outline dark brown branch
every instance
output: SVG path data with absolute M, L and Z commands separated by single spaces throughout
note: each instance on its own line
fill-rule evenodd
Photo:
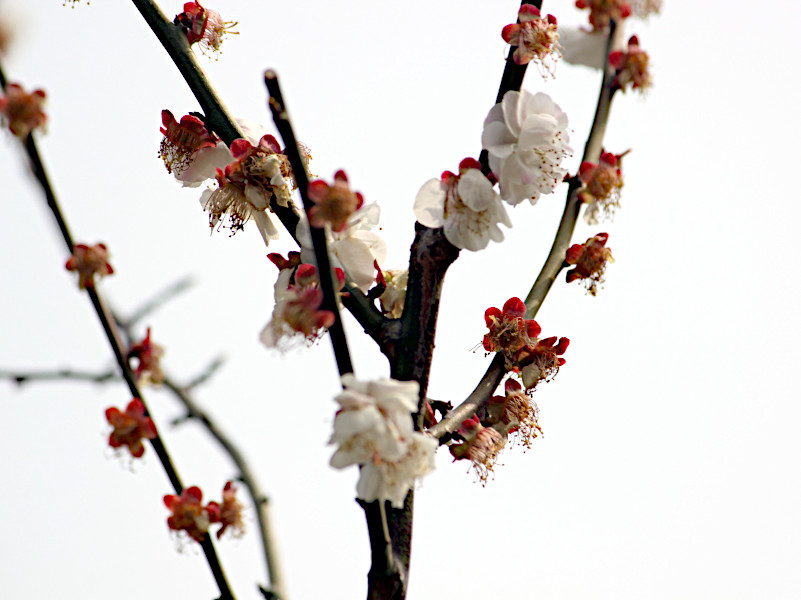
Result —
M 353 369 L 337 301 L 337 295 L 334 285 L 334 276 L 327 247 L 325 228 L 311 226 L 309 213 L 314 204 L 308 195 L 309 182 L 305 164 L 301 156 L 275 71 L 265 71 L 264 79 L 269 95 L 269 106 L 274 122 L 285 145 L 285 153 L 289 160 L 306 213 L 323 297 L 321 308 L 334 313 L 335 321 L 328 329 L 336 361 L 340 375 L 352 373 Z
M 57 370 L 19 371 L 0 370 L 0 379 L 6 379 L 20 385 L 35 382 L 67 380 L 85 381 L 95 383 L 106 383 L 120 379 L 119 375 L 113 371 L 101 372 L 96 372 L 78 371 L 70 369 L 61 369 Z

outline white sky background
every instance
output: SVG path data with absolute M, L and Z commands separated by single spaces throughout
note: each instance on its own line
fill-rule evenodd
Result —
M 447 597 L 525 599 L 787 599 L 801 597 L 801 504 L 798 369 L 798 278 L 794 270 L 799 203 L 792 173 L 798 162 L 800 92 L 793 58 L 801 54 L 799 4 L 783 0 L 760 12 L 748 1 L 667 2 L 661 17 L 628 25 L 651 55 L 655 85 L 644 101 L 636 94 L 616 98 L 605 146 L 612 151 L 634 150 L 626 159 L 622 209 L 612 224 L 577 227 L 576 242 L 607 230 L 616 260 L 597 299 L 559 280 L 537 318 L 544 333 L 572 339 L 559 377 L 536 392 L 545 436 L 528 452 L 507 448 L 494 481 L 483 488 L 444 449 L 416 497 L 410 600 Z M 101 291 L 124 313 L 186 274 L 198 284 L 148 319 L 155 341 L 166 346 L 165 370 L 186 382 L 222 352 L 227 366 L 195 396 L 240 444 L 272 499 L 275 526 L 292 599 L 363 598 L 369 561 L 363 514 L 353 500 L 357 470 L 335 471 L 326 465 L 338 383 L 328 338 L 314 348 L 280 356 L 259 345 L 257 335 L 270 316 L 275 271 L 253 226 L 234 237 L 210 232 L 195 191 L 179 189 L 157 158 L 161 109 L 182 115 L 199 107 L 132 3 L 97 0 L 70 10 L 57 1 L 4 0 L 0 8 L 19 25 L 19 38 L 3 64 L 10 79 L 48 90 L 49 126 L 39 145 L 76 241 L 108 243 L 117 274 L 102 281 Z M 344 166 L 355 189 L 381 205 L 389 268 L 406 266 L 413 233 L 412 201 L 422 183 L 480 151 L 481 124 L 495 98 L 506 52 L 499 30 L 515 18 L 518 2 L 248 2 L 220 0 L 211 6 L 239 24 L 219 60 L 201 60 L 232 113 L 259 121 L 273 132 L 261 79 L 264 68 L 277 68 L 298 136 L 313 150 L 312 172 L 328 179 Z M 214 598 L 217 590 L 200 551 L 176 552 L 161 499 L 170 486 L 150 447 L 133 472 L 106 447 L 105 408 L 131 400 L 122 384 L 38 383 L 21 388 L 0 381 L 1 524 L 0 569 L 4 598 Z M 0 368 L 109 368 L 111 356 L 89 302 L 63 267 L 67 253 L 14 139 L 0 140 L 3 263 L 0 302 Z M 477 382 L 490 358 L 470 350 L 483 338 L 485 309 L 526 293 L 544 259 L 565 199 L 563 189 L 533 206 L 517 206 L 506 242 L 479 253 L 463 252 L 446 277 L 429 395 L 459 403 Z M 168 392 L 148 390 L 147 399 L 185 484 L 199 484 L 210 500 L 236 471 L 196 424 L 171 429 L 167 421 L 181 412 Z M 544 82 L 531 68 L 523 87 L 549 93 L 570 115 L 573 146 L 580 150 L 594 111 L 599 75 L 561 63 L 555 81 Z M 254 584 L 265 580 L 255 534 L 217 544 L 237 598 L 258 598 Z M 385 360 L 348 320 L 357 376 L 368 378 L 386 375 Z M 586 19 L 569 1 L 546 2 L 543 8 L 566 24 Z M 269 250 L 293 249 L 287 234 Z M 161 7 L 172 16 L 183 3 L 164 1 Z

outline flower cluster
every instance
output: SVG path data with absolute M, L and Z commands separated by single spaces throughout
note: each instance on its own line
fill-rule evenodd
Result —
M 260 341 L 268 347 L 281 347 L 287 337 L 301 334 L 307 341 L 312 342 L 319 338 L 323 330 L 334 323 L 335 315 L 330 310 L 319 310 L 323 300 L 323 293 L 320 288 L 317 268 L 310 264 L 300 263 L 300 255 L 295 252 L 287 259 L 276 253 L 267 256 L 280 270 L 275 286 L 275 305 L 270 322 L 265 326 L 260 335 Z M 344 272 L 340 269 L 335 269 L 340 290 L 344 287 L 345 281 Z
M 572 154 L 567 131 L 568 120 L 566 115 L 546 93 L 532 94 L 524 90 L 507 92 L 502 101 L 491 109 L 484 123 L 482 138 L 483 147 L 488 151 L 490 168 L 500 183 L 501 198 L 510 204 L 515 205 L 528 199 L 534 205 L 541 194 L 551 194 L 567 173 L 561 165 L 562 159 Z
M 184 489 L 180 495 L 164 495 L 163 500 L 164 504 L 172 513 L 167 519 L 168 526 L 172 531 L 185 532 L 187 536 L 199 543 L 203 541 L 207 534 L 211 525 L 215 523 L 221 524 L 221 528 L 217 531 L 216 536 L 218 540 L 229 526 L 237 538 L 245 532 L 242 520 L 242 506 L 236 498 L 236 486 L 230 481 L 224 485 L 222 505 L 214 501 L 209 502 L 204 506 L 202 502 L 202 492 L 199 487 L 195 486 Z
M 378 226 L 381 208 L 374 202 L 363 206 L 351 214 L 341 231 L 336 231 L 326 228 L 326 240 L 332 264 L 342 268 L 354 285 L 364 292 L 369 291 L 375 281 L 375 265 L 385 261 L 387 249 L 385 241 L 371 230 Z M 298 224 L 296 233 L 302 248 L 301 256 L 305 262 L 314 262 L 314 251 L 308 221 L 303 217 Z
M 127 354 L 127 360 L 136 359 L 138 362 L 135 372 L 137 380 L 140 384 L 149 383 L 156 385 L 160 385 L 164 380 L 164 374 L 160 366 L 160 360 L 164 352 L 163 348 L 159 345 L 152 342 L 150 338 L 151 332 L 149 326 L 146 331 L 146 336 L 142 341 L 132 345 Z
M 431 179 L 423 185 L 417 195 L 414 207 L 414 213 L 418 221 L 424 226 L 434 228 L 443 227 L 445 236 L 451 244 L 459 248 L 475 251 L 486 248 L 490 240 L 497 242 L 503 241 L 504 237 L 498 223 L 511 227 L 511 222 L 492 184 L 481 171 L 479 162 L 469 157 L 460 162 L 458 175 L 447 171 L 443 172 L 441 179 Z
M 566 254 L 566 263 L 575 266 L 566 273 L 566 279 L 568 283 L 579 279 L 584 280 L 588 293 L 594 296 L 597 294 L 597 287 L 604 282 L 604 275 L 607 264 L 614 261 L 611 251 L 606 245 L 608 238 L 608 233 L 600 233 L 588 239 L 584 244 L 575 244 L 569 248 Z
M 162 110 L 162 120 L 163 126 L 160 130 L 164 137 L 161 143 L 158 156 L 164 161 L 168 173 L 174 173 L 177 178 L 190 166 L 200 150 L 207 148 L 215 148 L 220 142 L 220 138 L 207 129 L 203 121 L 194 115 L 186 115 L 181 118 L 180 122 L 176 121 L 172 113 L 168 110 Z
M 414 430 L 412 414 L 417 408 L 419 385 L 413 381 L 402 382 L 391 379 L 382 379 L 361 383 L 351 373 L 342 377 L 344 391 L 335 398 L 340 406 L 334 421 L 334 431 L 329 443 L 339 445 L 331 459 L 331 466 L 340 469 L 357 463 L 361 467 L 357 491 L 358 498 L 368 502 L 377 500 L 390 502 L 395 508 L 402 508 L 407 494 L 416 480 L 434 469 L 434 455 L 438 445 L 436 440 Z
M 239 33 L 230 30 L 238 23 L 223 20 L 220 14 L 216 11 L 202 7 L 199 2 L 185 2 L 184 11 L 175 17 L 174 23 L 182 27 L 190 45 L 197 43 L 203 53 L 210 51 L 218 54 L 225 34 L 235 34 Z
M 576 6 L 581 9 L 587 8 L 590 10 L 589 21 L 595 30 L 604 29 L 609 26 L 610 21 L 620 22 L 621 20 L 630 16 L 633 11 L 629 2 L 625 0 L 576 0 Z
M 10 131 L 21 140 L 25 140 L 32 130 L 43 127 L 48 119 L 42 109 L 46 96 L 45 91 L 37 90 L 29 94 L 18 84 L 12 83 L 6 86 L 5 94 L 0 96 L 0 123 L 7 125 Z
M 504 305 L 502 311 L 493 306 L 485 311 L 485 322 L 490 331 L 483 337 L 483 346 L 487 352 L 499 352 L 503 354 L 507 368 L 520 375 L 527 390 L 533 388 L 542 380 L 551 379 L 565 362 L 560 356 L 564 353 L 569 343 L 569 339 L 564 337 L 557 340 L 556 336 L 542 339 L 538 338 L 541 328 L 535 320 L 525 318 L 526 306 L 519 298 L 510 298 Z
M 77 271 L 79 276 L 79 288 L 83 290 L 87 288 L 94 288 L 94 275 L 104 276 L 109 275 L 114 273 L 114 268 L 108 263 L 109 256 L 107 248 L 104 244 L 99 243 L 92 246 L 81 244 L 75 244 L 73 248 L 73 253 L 66 262 L 65 267 L 68 271 Z
M 347 221 L 354 212 L 363 206 L 364 200 L 361 193 L 351 191 L 348 182 L 348 178 L 343 170 L 338 170 L 334 176 L 334 183 L 331 187 L 324 180 L 315 180 L 308 185 L 308 197 L 316 204 L 309 210 L 309 217 L 312 227 L 324 227 L 327 223 L 334 232 L 342 232 L 347 225 Z
M 144 453 L 143 439 L 155 439 L 158 435 L 152 419 L 145 414 L 145 408 L 143 402 L 138 398 L 134 398 L 127 406 L 124 412 L 114 407 L 109 408 L 104 412 L 108 422 L 113 428 L 109 438 L 109 445 L 115 449 L 126 446 L 133 457 L 140 458 Z
M 610 218 L 619 206 L 620 194 L 623 184 L 621 165 L 621 159 L 628 152 L 618 155 L 603 151 L 598 164 L 585 161 L 579 168 L 578 177 L 584 185 L 578 193 L 579 197 L 587 206 L 584 217 L 585 221 L 591 225 L 598 224 L 602 218 Z
M 522 4 L 518 16 L 519 23 L 510 24 L 505 26 L 502 31 L 504 41 L 515 47 L 513 58 L 516 64 L 524 66 L 536 58 L 546 73 L 550 72 L 552 66 L 549 62 L 550 57 L 554 57 L 554 64 L 559 56 L 559 34 L 557 30 L 557 21 L 555 17 L 549 14 L 547 18 L 541 17 L 539 9 L 529 4 Z
M 463 421 L 457 432 L 460 440 L 450 445 L 449 449 L 455 460 L 470 460 L 480 480 L 485 484 L 489 475 L 493 472 L 498 456 L 505 446 L 510 436 L 515 436 L 520 444 L 529 449 L 532 443 L 542 432 L 538 422 L 539 411 L 536 405 L 516 380 L 510 378 L 505 382 L 505 396 L 494 396 L 470 419 Z
M 264 135 L 256 146 L 244 139 L 238 139 L 233 142 L 230 149 L 234 161 L 226 166 L 224 171 L 218 168 L 216 178 L 219 187 L 215 190 L 205 190 L 199 200 L 209 215 L 210 228 L 214 228 L 222 225 L 226 218 L 232 235 L 241 230 L 249 219 L 253 218 L 266 244 L 278 237 L 278 231 L 268 214 L 270 199 L 275 196 L 277 203 L 282 206 L 287 206 L 291 200 L 289 189 L 282 174 L 282 165 L 286 158 L 280 151 L 280 147 L 273 136 Z
M 644 92 L 651 84 L 651 76 L 648 68 L 649 58 L 648 54 L 640 49 L 639 41 L 637 36 L 633 36 L 629 39 L 627 49 L 613 51 L 609 56 L 610 65 L 617 71 L 612 85 L 624 92 L 630 87 Z

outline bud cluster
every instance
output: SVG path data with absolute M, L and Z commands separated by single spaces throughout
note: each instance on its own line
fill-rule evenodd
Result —
M 168 527 L 172 530 L 184 533 L 190 538 L 199 543 L 204 540 L 212 524 L 217 523 L 222 525 L 216 534 L 217 539 L 230 527 L 235 537 L 241 536 L 244 532 L 242 517 L 242 506 L 236 498 L 236 486 L 230 481 L 224 485 L 222 504 L 211 500 L 204 506 L 202 502 L 202 492 L 198 486 L 187 487 L 180 495 L 164 495 L 163 500 L 164 504 L 172 513 L 167 520 Z

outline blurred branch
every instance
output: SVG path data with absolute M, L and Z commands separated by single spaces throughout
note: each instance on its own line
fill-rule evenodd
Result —
M 140 399 L 145 407 L 145 413 L 149 415 L 149 411 L 126 358 L 125 347 L 121 339 L 115 322 L 104 300 L 94 287 L 87 287 L 86 291 L 98 317 L 124 379 L 132 396 Z M 29 134 L 24 143 L 26 153 L 33 173 L 40 185 L 70 254 L 74 252 L 74 243 L 41 159 L 33 135 Z M 210 537 L 206 536 L 201 544 L 210 568 L 219 588 L 223 600 L 234 600 Z M 183 485 L 160 436 L 150 440 L 152 446 L 160 461 L 176 493 L 180 495 L 183 491 Z M 4 92 L 6 79 L 0 66 L 0 80 L 3 84 Z
M 180 294 L 192 287 L 195 283 L 194 279 L 190 276 L 186 276 L 170 285 L 152 296 L 150 300 L 147 301 L 138 308 L 127 318 L 123 319 L 116 315 L 116 319 L 120 327 L 127 329 L 131 328 L 145 317 L 159 308 Z
M 73 369 L 47 370 L 20 372 L 0 369 L 0 379 L 7 379 L 12 381 L 17 384 L 22 385 L 27 383 L 47 381 L 69 380 L 86 381 L 96 383 L 106 383 L 110 381 L 116 381 L 120 379 L 119 375 L 112 371 L 99 373 L 71 370 Z
M 565 265 L 565 258 L 581 208 L 578 192 L 582 185 L 576 175 L 569 180 L 565 208 L 549 254 L 525 301 L 527 319 L 533 319 L 536 315 L 559 273 Z M 428 430 L 430 434 L 440 439 L 458 429 L 463 421 L 471 416 L 488 401 L 506 373 L 502 356 L 497 353 L 484 375 L 472 393 L 440 422 Z M 614 89 L 612 85 L 614 70 L 607 64 L 601 84 L 594 120 L 586 142 L 582 161 L 599 162 L 606 125 L 608 121 Z M 608 57 L 616 31 L 615 23 L 611 22 L 605 52 Z

